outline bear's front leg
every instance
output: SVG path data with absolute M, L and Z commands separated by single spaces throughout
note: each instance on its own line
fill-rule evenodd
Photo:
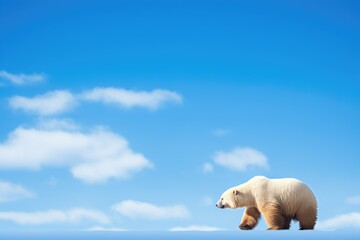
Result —
M 242 230 L 250 230 L 254 228 L 257 224 L 260 217 L 260 213 L 256 207 L 248 207 L 244 212 L 241 223 L 238 227 Z

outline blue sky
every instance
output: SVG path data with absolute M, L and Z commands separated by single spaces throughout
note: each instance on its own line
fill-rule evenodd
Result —
M 179 230 L 184 229 L 215 230 L 219 229 L 236 230 L 242 215 L 242 210 L 218 210 L 214 203 L 225 189 L 244 182 L 256 174 L 271 177 L 295 177 L 307 183 L 314 191 L 319 203 L 319 227 L 333 229 L 360 228 L 360 191 L 359 187 L 360 145 L 360 5 L 357 1 L 92 1 L 6 1 L 0 0 L 0 105 L 1 118 L 0 139 L 0 230 L 41 229 Z M 258 228 L 267 228 L 263 219 Z

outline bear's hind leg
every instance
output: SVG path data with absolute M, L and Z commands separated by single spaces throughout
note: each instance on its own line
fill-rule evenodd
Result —
M 286 217 L 282 210 L 277 204 L 270 203 L 265 205 L 262 209 L 262 213 L 268 225 L 268 230 L 272 230 L 289 229 L 291 220 L 290 218 Z
M 300 230 L 313 230 L 316 223 L 317 217 L 317 210 L 312 208 L 309 208 L 305 210 L 307 211 L 300 211 L 299 215 L 298 213 L 296 217 L 296 218 L 299 222 L 300 228 Z
M 257 224 L 260 217 L 260 213 L 256 207 L 248 207 L 244 212 L 241 223 L 238 227 L 242 230 L 250 230 L 254 228 Z

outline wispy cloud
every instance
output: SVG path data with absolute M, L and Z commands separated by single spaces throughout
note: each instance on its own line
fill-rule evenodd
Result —
M 344 214 L 333 217 L 323 221 L 319 222 L 316 226 L 317 229 L 329 230 L 346 229 L 351 228 L 355 228 L 359 229 L 360 227 L 360 213 L 358 212 L 352 212 L 350 213 Z
M 82 94 L 82 99 L 88 101 L 101 102 L 109 104 L 115 104 L 125 108 L 138 107 L 142 107 L 150 109 L 157 109 L 162 105 L 169 102 L 178 103 L 182 103 L 182 97 L 178 93 L 166 90 L 158 89 L 154 90 L 150 92 L 142 91 L 134 91 L 118 88 L 94 88 L 94 89 L 87 91 Z
M 122 228 L 110 227 L 97 226 L 93 227 L 86 229 L 86 231 L 95 232 L 118 232 L 129 231 L 126 229 Z
M 152 163 L 141 154 L 135 152 L 130 148 L 126 139 L 121 136 L 104 129 L 96 129 L 88 133 L 61 129 L 55 129 L 25 128 L 20 127 L 11 133 L 6 141 L 0 144 L 0 168 L 14 168 L 37 169 L 47 166 L 69 166 L 74 177 L 89 183 L 103 182 L 111 178 L 128 178 L 133 174 L 145 168 L 152 168 Z
M 216 129 L 214 130 L 213 130 L 212 134 L 217 137 L 222 137 L 228 135 L 230 133 L 229 130 L 225 129 Z
M 45 182 L 46 184 L 47 185 L 53 187 L 54 187 L 58 185 L 58 180 L 54 177 L 53 176 L 51 177 Z
M 48 118 L 44 121 L 45 120 L 41 120 L 37 123 L 37 127 L 40 129 L 53 130 L 59 130 L 74 131 L 79 130 L 82 128 L 72 120 L 70 119 L 62 119 L 52 118 Z
M 360 196 L 355 196 L 347 198 L 346 202 L 349 204 L 360 205 Z
M 221 151 L 216 152 L 213 157 L 215 163 L 230 169 L 240 171 L 245 171 L 250 166 L 254 166 L 258 167 L 267 168 L 268 167 L 267 158 L 264 154 L 254 149 L 246 147 L 248 148 L 236 148 L 229 152 L 225 152 Z
M 64 90 L 58 90 L 54 91 L 48 92 L 42 95 L 38 95 L 32 98 L 28 98 L 20 96 L 15 96 L 10 98 L 9 103 L 12 108 L 17 110 L 21 110 L 34 113 L 41 115 L 53 115 L 65 112 L 69 110 L 76 105 L 76 98 L 71 92 Z
M 204 163 L 203 167 L 202 168 L 202 169 L 204 173 L 208 173 L 213 172 L 213 165 L 210 163 Z
M 87 221 L 93 222 L 101 224 L 109 224 L 111 221 L 107 215 L 100 211 L 80 208 L 75 208 L 66 211 L 58 210 L 39 211 L 33 212 L 0 212 L 0 221 L 3 220 L 14 222 L 14 223 L 24 225 L 38 225 L 60 223 L 69 223 L 73 224 L 82 222 Z
M 188 226 L 180 226 L 171 228 L 169 231 L 220 231 L 225 229 L 214 227 L 203 225 L 192 225 Z
M 33 97 L 16 96 L 9 98 L 9 104 L 11 108 L 37 114 L 43 116 L 47 116 L 59 114 L 66 112 L 70 110 L 83 101 L 100 102 L 107 104 L 114 104 L 126 108 L 141 107 L 153 110 L 157 109 L 167 103 L 182 103 L 182 98 L 180 94 L 166 90 L 154 90 L 150 92 L 140 91 L 132 91 L 123 89 L 109 88 L 95 88 L 80 94 L 75 94 L 65 90 L 59 90 L 51 91 L 41 95 L 37 95 Z
M 203 203 L 207 206 L 214 206 L 215 205 L 213 199 L 207 196 L 206 195 L 203 199 Z
M 181 205 L 163 206 L 157 206 L 150 203 L 131 200 L 125 200 L 113 206 L 113 209 L 117 212 L 125 216 L 129 217 L 133 219 L 148 219 L 152 220 L 169 219 L 173 219 L 186 218 L 190 216 L 190 214 L 188 210 L 185 206 Z
M 36 195 L 32 192 L 26 189 L 22 186 L 17 184 L 12 183 L 3 181 L 0 181 L 0 203 L 3 202 L 9 202 L 14 201 L 25 198 L 30 198 L 35 196 Z
M 43 81 L 46 79 L 46 75 L 42 73 L 26 74 L 13 74 L 3 70 L 1 71 L 0 72 L 0 78 L 7 80 L 16 85 L 24 85 L 30 83 L 42 82 Z

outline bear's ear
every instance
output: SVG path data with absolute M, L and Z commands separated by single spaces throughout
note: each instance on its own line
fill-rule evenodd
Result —
M 233 195 L 237 195 L 238 193 L 238 191 L 237 190 L 233 190 Z

